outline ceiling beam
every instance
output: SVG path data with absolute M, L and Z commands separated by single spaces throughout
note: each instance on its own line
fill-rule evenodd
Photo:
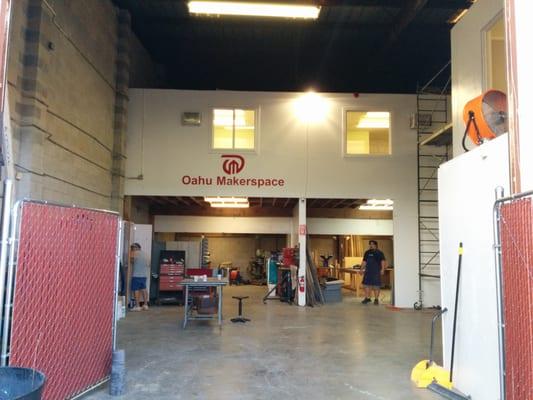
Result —
M 319 3 L 323 6 L 334 7 L 338 6 L 349 7 L 368 7 L 391 8 L 402 8 L 405 4 L 407 0 L 319 0 Z M 472 0 L 430 0 L 428 3 L 428 8 L 437 9 L 452 9 L 467 8 L 472 4 Z
M 190 201 L 191 200 L 199 206 L 202 207 L 204 207 L 204 204 L 196 199 L 195 197 L 189 197 Z
M 341 205 L 344 204 L 345 200 L 346 199 L 343 199 L 333 205 L 332 208 L 336 208 Z
M 364 202 L 363 200 L 354 200 L 354 201 L 350 203 L 347 207 L 352 208 L 356 208 L 356 207 Z
M 164 196 L 163 199 L 165 202 L 170 204 L 174 206 L 179 206 L 178 202 L 172 198 L 170 197 Z
M 384 46 L 382 51 L 385 52 L 393 45 L 397 42 L 402 32 L 411 24 L 418 14 L 427 4 L 428 0 L 406 0 L 404 6 L 399 13 L 391 29 L 386 42 Z
M 372 36 L 390 31 L 392 21 L 387 21 L 379 23 L 368 23 L 355 21 L 330 21 L 313 24 L 306 22 L 293 22 L 289 25 L 280 26 L 280 24 L 270 20 L 251 23 L 247 21 L 230 21 L 223 24 L 219 21 L 204 20 L 200 21 L 183 20 L 174 18 L 160 17 L 140 21 L 134 30 L 142 37 L 151 39 L 164 38 L 172 39 L 179 37 L 191 38 L 212 37 L 220 38 L 216 33 L 232 34 L 247 33 L 252 39 L 257 36 L 272 35 L 279 37 L 285 37 L 304 32 L 306 36 L 315 34 L 320 35 L 328 33 L 334 33 L 339 36 L 349 35 Z M 437 29 L 442 27 L 448 30 L 452 27 L 444 20 L 438 23 L 426 21 L 417 21 L 412 24 L 421 29 Z M 451 16 L 455 10 L 450 10 Z
M 152 196 L 148 196 L 148 199 L 152 202 L 154 202 L 160 204 L 166 204 L 166 202 L 162 199 L 158 197 Z
M 316 204 L 319 200 L 320 199 L 312 199 L 309 203 L 309 207 L 311 207 Z
M 186 206 L 190 206 L 190 203 L 188 202 L 184 199 L 181 197 L 177 196 L 174 198 L 180 202 L 186 205 Z
M 334 201 L 334 199 L 328 199 L 320 205 L 320 208 L 326 208 L 327 205 L 330 205 L 328 204 Z
M 184 0 L 129 0 L 112 0 L 120 8 L 128 9 L 134 16 L 137 14 L 144 14 L 148 11 L 146 5 L 150 5 L 149 9 L 154 11 L 171 9 L 175 12 L 184 15 L 189 16 L 189 14 Z M 401 8 L 405 4 L 405 0 L 315 0 L 315 3 L 323 7 L 368 7 L 391 8 Z M 434 0 L 429 2 L 428 6 L 431 8 L 440 9 L 468 8 L 473 3 L 469 0 Z M 276 0 L 285 4 L 288 0 Z

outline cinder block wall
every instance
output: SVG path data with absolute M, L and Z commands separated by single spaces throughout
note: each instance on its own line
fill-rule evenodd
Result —
M 18 173 L 17 196 L 97 208 L 121 210 L 123 193 L 124 138 L 127 118 L 127 92 L 130 68 L 135 69 L 136 81 L 141 82 L 146 70 L 146 82 L 153 86 L 155 68 L 146 52 L 130 31 L 129 15 L 118 11 L 109 0 L 17 0 L 13 4 L 8 72 L 8 85 L 16 166 Z M 130 66 L 130 59 L 141 60 L 138 65 Z M 143 52 L 131 58 L 130 50 Z

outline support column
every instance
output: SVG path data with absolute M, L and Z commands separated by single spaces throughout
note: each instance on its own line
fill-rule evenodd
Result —
M 306 242 L 307 236 L 307 231 L 306 214 L 307 216 L 306 202 L 306 198 L 300 198 L 298 202 L 298 231 L 299 253 L 298 285 L 298 306 L 306 306 L 306 277 L 307 255 L 307 246 Z
M 533 117 L 530 111 L 533 106 L 533 99 L 531 95 L 533 88 L 533 79 L 531 75 L 531 68 L 533 68 L 533 57 L 530 44 L 533 27 L 530 20 L 530 16 L 533 11 L 533 5 L 530 1 L 520 0 L 505 0 L 505 10 L 507 49 L 507 72 L 509 116 L 511 177 L 512 194 L 533 190 L 533 160 L 531 156 L 531 149 L 533 145 Z
M 131 28 L 131 17 L 128 11 L 123 10 L 119 10 L 117 14 L 118 22 L 117 54 L 116 69 L 116 85 L 114 133 L 113 156 L 111 206 L 112 209 L 118 211 L 122 214 L 123 210 L 125 165 L 125 142 L 127 127 L 128 96 L 130 65 L 130 59 L 129 55 Z

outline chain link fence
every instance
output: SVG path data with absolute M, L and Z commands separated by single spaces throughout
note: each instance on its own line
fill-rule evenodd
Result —
M 503 355 L 501 360 L 505 395 L 505 400 L 533 400 L 533 192 L 511 198 L 498 200 L 495 209 L 498 233 L 496 247 L 499 251 L 499 266 L 501 302 L 500 308 L 501 342 Z
M 3 355 L 8 358 L 10 366 L 24 366 L 42 371 L 47 379 L 43 395 L 44 399 L 70 399 L 109 378 L 114 343 L 117 252 L 119 241 L 119 217 L 115 213 L 26 201 L 18 207 L 17 232 L 13 239 L 18 241 L 15 259 L 11 260 L 12 270 L 11 280 L 13 297 L 11 314 L 9 310 L 10 298 L 6 299 L 5 318 L 11 321 L 10 329 L 4 329 L 4 334 L 9 336 L 9 343 L 4 344 Z

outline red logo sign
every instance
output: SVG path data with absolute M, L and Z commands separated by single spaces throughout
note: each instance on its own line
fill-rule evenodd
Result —
M 233 175 L 237 174 L 242 171 L 245 165 L 245 161 L 243 157 L 239 155 L 223 155 L 220 157 L 224 160 L 222 167 L 224 172 L 229 175 Z

